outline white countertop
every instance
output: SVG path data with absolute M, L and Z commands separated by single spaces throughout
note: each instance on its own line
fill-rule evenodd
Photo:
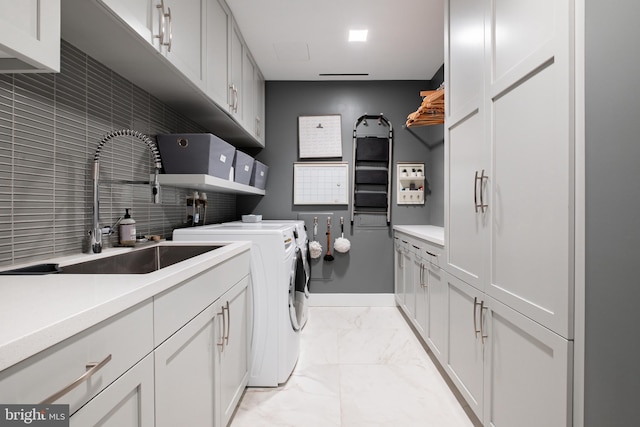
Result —
M 393 229 L 413 236 L 421 239 L 426 240 L 439 245 L 444 246 L 444 228 L 439 226 L 427 225 L 394 225 Z
M 196 274 L 250 249 L 250 242 L 206 242 L 225 246 L 148 274 L 114 275 L 56 274 L 32 276 L 0 276 L 0 371 L 21 361 L 153 296 L 180 283 Z M 48 263 L 71 264 L 133 250 L 119 248 L 106 250 L 101 254 L 85 254 L 42 261 Z M 188 245 L 194 242 L 164 242 L 171 245 Z M 196 242 L 200 246 L 204 242 Z

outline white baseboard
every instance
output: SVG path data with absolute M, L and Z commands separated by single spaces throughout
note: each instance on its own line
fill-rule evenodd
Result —
M 394 294 L 382 294 L 378 293 L 374 294 L 362 294 L 358 293 L 354 294 L 345 294 L 311 293 L 309 299 L 309 306 L 323 307 L 392 307 L 396 306 L 396 303 Z

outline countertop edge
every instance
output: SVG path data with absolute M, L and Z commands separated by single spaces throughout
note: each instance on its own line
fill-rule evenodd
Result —
M 444 228 L 439 226 L 429 225 L 394 225 L 393 229 L 420 239 L 425 240 L 443 247 L 445 246 L 444 233 Z
M 36 329 L 20 337 L 0 343 L 0 372 L 30 357 L 141 303 L 179 284 L 196 274 L 214 267 L 234 257 L 250 250 L 250 242 L 225 242 L 229 244 L 220 252 L 214 251 L 208 256 L 194 260 L 190 259 L 150 274 L 147 281 L 134 286 L 131 291 L 123 292 L 109 299 L 85 308 L 70 315 L 62 316 L 57 321 Z M 190 242 L 179 242 L 183 244 Z M 112 275 L 114 277 L 123 275 Z

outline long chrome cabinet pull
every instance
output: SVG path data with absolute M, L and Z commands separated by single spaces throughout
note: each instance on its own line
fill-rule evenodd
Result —
M 226 302 L 226 307 L 224 307 L 223 308 L 223 313 L 225 309 L 226 308 L 227 316 L 227 322 L 226 324 L 227 328 L 225 338 L 225 344 L 228 345 L 230 333 L 230 323 L 231 325 L 230 316 L 230 312 L 229 301 Z
M 108 363 L 112 359 L 112 355 L 110 353 L 105 359 L 100 362 L 91 362 L 86 365 L 87 371 L 71 383 L 59 391 L 50 396 L 46 399 L 39 404 L 41 405 L 51 404 L 59 399 L 87 380 Z
M 165 44 L 164 40 L 165 34 L 165 13 L 164 0 L 160 0 L 160 4 L 156 5 L 157 10 L 158 8 L 159 16 L 159 34 L 154 36 L 154 38 L 158 38 L 161 46 Z
M 478 337 L 478 333 L 481 333 L 481 330 L 478 330 L 477 325 L 477 311 L 478 301 L 477 297 L 474 297 L 474 304 L 473 315 L 474 333 L 476 338 Z
M 484 186 L 485 180 L 489 180 L 487 175 L 485 175 L 485 171 L 484 168 L 481 172 L 479 189 L 480 195 L 480 204 L 481 212 L 484 213 L 486 208 L 488 208 L 488 203 L 487 205 L 484 201 Z
M 475 211 L 477 214 L 479 207 L 477 199 L 478 200 L 477 194 L 478 182 L 479 177 L 478 176 L 478 171 L 475 171 L 474 186 L 474 201 Z
M 222 329 L 222 333 L 220 341 L 216 344 L 220 347 L 221 347 L 221 351 L 224 351 L 225 341 L 225 332 L 227 328 L 226 323 L 226 319 L 224 314 L 225 310 L 225 308 L 223 305 L 221 313 L 216 314 L 222 317 L 222 323 L 223 321 Z
M 172 42 L 172 20 L 171 9 L 167 7 L 168 12 L 166 16 L 168 19 L 168 42 L 166 45 L 168 48 L 168 52 L 171 52 Z
M 487 337 L 489 336 L 484 334 L 484 319 L 483 321 L 484 315 L 484 311 L 488 309 L 488 308 L 484 306 L 484 301 L 482 301 L 480 305 L 480 333 L 482 340 L 483 344 Z

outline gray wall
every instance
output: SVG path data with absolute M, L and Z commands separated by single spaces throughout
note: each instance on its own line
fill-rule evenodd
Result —
M 61 72 L 56 74 L 0 74 L 0 266 L 48 258 L 81 252 L 90 226 L 92 209 L 91 160 L 101 137 L 110 131 L 122 128 L 131 128 L 152 135 L 159 133 L 201 131 L 197 125 L 67 43 L 62 43 Z M 116 184 L 114 180 L 148 180 L 152 167 L 148 150 L 145 145 L 127 138 L 117 138 L 108 143 L 101 155 L 101 218 L 103 224 L 111 224 L 130 207 L 139 233 L 170 236 L 171 230 L 183 222 L 186 191 L 166 187 L 162 189 L 162 205 L 150 204 L 150 191 L 147 185 Z M 235 195 L 209 194 L 208 222 L 228 220 L 235 217 Z M 117 233 L 111 240 L 117 242 Z
M 640 425 L 640 413 L 638 409 L 638 392 L 640 377 L 640 335 L 637 328 L 640 324 L 640 281 L 639 276 L 640 240 L 640 86 L 637 79 L 640 74 L 640 55 L 638 45 L 640 34 L 637 18 L 640 14 L 640 3 L 618 0 L 609 2 L 586 0 L 586 294 L 585 427 Z
M 351 251 L 346 254 L 334 253 L 335 261 L 313 260 L 311 291 L 318 293 L 393 293 L 393 250 L 391 226 L 359 226 L 357 222 L 352 230 L 349 223 L 350 216 L 347 206 L 293 206 L 293 163 L 298 161 L 298 115 L 340 114 L 342 122 L 343 161 L 349 162 L 351 172 L 352 164 L 352 134 L 355 120 L 364 114 L 384 114 L 394 126 L 394 142 L 393 161 L 425 161 L 427 176 L 432 192 L 424 206 L 395 205 L 395 182 L 393 188 L 392 224 L 430 224 L 443 225 L 443 164 L 442 151 L 443 131 L 442 126 L 420 127 L 410 132 L 403 127 L 408 114 L 416 110 L 422 101 L 419 91 L 431 88 L 431 81 L 333 82 L 293 82 L 271 81 L 266 83 L 266 147 L 256 157 L 270 167 L 265 197 L 238 197 L 238 213 L 261 213 L 265 219 L 305 219 L 311 233 L 312 218 L 316 214 L 320 219 L 318 239 L 326 251 L 326 217 L 332 215 L 332 241 L 339 233 L 339 217 L 345 217 L 345 237 L 351 241 Z M 428 145 L 436 145 L 432 151 Z

